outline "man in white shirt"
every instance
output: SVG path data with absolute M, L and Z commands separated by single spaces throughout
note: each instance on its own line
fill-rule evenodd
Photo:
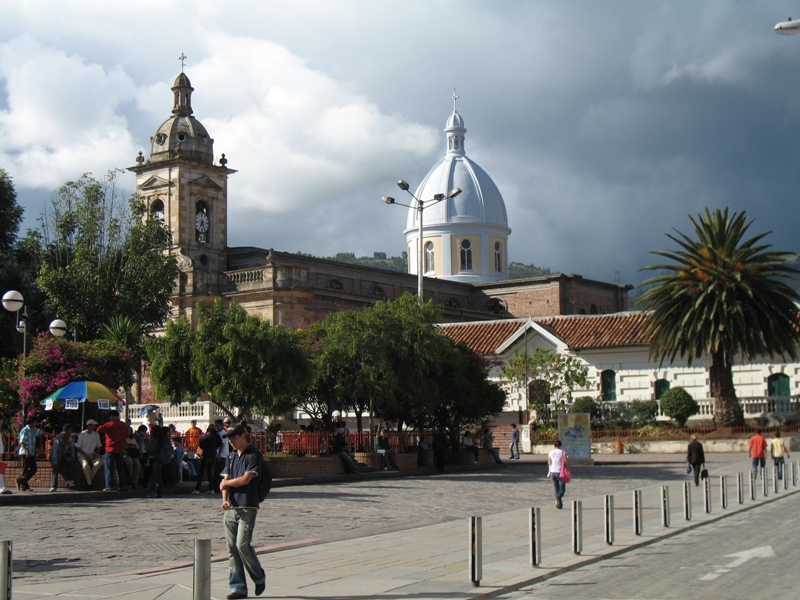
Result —
M 90 418 L 86 423 L 87 429 L 81 432 L 78 437 L 76 445 L 79 460 L 82 466 L 88 487 L 90 488 L 95 476 L 103 464 L 103 458 L 97 451 L 101 446 L 100 436 L 96 431 L 97 422 Z

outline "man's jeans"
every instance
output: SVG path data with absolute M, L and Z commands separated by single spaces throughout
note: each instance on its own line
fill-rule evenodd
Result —
M 231 508 L 225 511 L 223 520 L 227 547 L 229 552 L 229 578 L 230 592 L 247 593 L 247 584 L 245 574 L 245 568 L 253 581 L 257 585 L 265 582 L 266 575 L 251 545 L 252 538 L 256 520 L 257 509 L 251 508 Z
M 124 454 L 106 452 L 104 456 L 105 476 L 105 486 L 108 490 L 113 487 L 112 469 L 116 467 L 116 469 L 120 490 L 126 486 L 126 467 L 124 459 Z
M 765 466 L 765 458 L 752 458 L 752 466 L 754 473 L 758 474 L 760 469 L 762 476 Z
M 774 465 L 777 471 L 778 479 L 783 479 L 785 459 L 781 456 L 782 457 L 773 457 Z
M 58 489 L 58 482 L 59 474 L 62 469 L 69 486 L 73 482 L 74 474 L 74 461 L 64 459 L 59 463 L 51 463 L 52 468 L 51 483 L 51 489 Z

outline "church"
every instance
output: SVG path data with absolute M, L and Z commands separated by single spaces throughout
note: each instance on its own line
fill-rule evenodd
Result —
M 410 205 L 405 234 L 409 259 L 409 273 L 400 273 L 273 250 L 265 238 L 263 247 L 228 247 L 228 177 L 235 174 L 224 153 L 215 158 L 212 137 L 192 112 L 192 84 L 182 71 L 174 81 L 172 113 L 153 134 L 148 157 L 140 152 L 134 167 L 137 192 L 149 208 L 172 232 L 172 249 L 181 270 L 172 298 L 172 316 L 192 318 L 197 302 L 209 307 L 216 298 L 238 303 L 248 312 L 293 329 L 302 328 L 334 311 L 362 309 L 381 299 L 395 299 L 405 292 L 416 293 L 419 267 L 424 278 L 424 299 L 442 306 L 442 331 L 456 341 L 465 341 L 474 350 L 495 362 L 508 360 L 514 352 L 545 348 L 580 359 L 589 369 L 589 386 L 578 393 L 623 401 L 658 398 L 666 389 L 679 385 L 690 391 L 703 407 L 700 419 L 712 418 L 707 361 L 698 361 L 693 367 L 656 365 L 649 361 L 648 340 L 643 337 L 643 313 L 628 312 L 628 293 L 632 286 L 606 283 L 567 273 L 512 281 L 507 278 L 510 229 L 503 197 L 489 175 L 465 154 L 466 126 L 455 105 L 444 126 L 444 154 L 415 190 L 414 198 L 433 199 L 419 224 L 421 211 Z M 736 362 L 735 385 L 749 418 L 791 413 L 800 400 L 800 364 L 760 360 Z M 505 417 L 524 422 L 530 389 L 509 389 Z M 152 390 L 142 389 L 142 402 L 154 402 Z
M 217 297 L 240 304 L 249 313 L 262 315 L 272 323 L 299 329 L 333 311 L 362 309 L 378 300 L 398 298 L 404 292 L 417 293 L 418 262 L 423 263 L 424 298 L 442 306 L 445 322 L 477 321 L 519 317 L 612 313 L 627 310 L 629 286 L 604 283 L 568 273 L 520 280 L 507 280 L 509 227 L 503 196 L 489 175 L 465 153 L 466 126 L 455 105 L 444 129 L 445 156 L 433 166 L 416 191 L 416 198 L 436 198 L 458 188 L 458 195 L 444 199 L 424 211 L 423 260 L 419 262 L 419 211 L 410 207 L 405 233 L 409 259 L 408 274 L 282 252 L 269 247 L 268 237 L 262 247 L 228 247 L 228 201 L 228 178 L 237 172 L 229 166 L 225 154 L 215 157 L 212 136 L 193 114 L 192 97 L 194 90 L 187 75 L 181 71 L 172 86 L 173 102 L 171 114 L 154 132 L 147 157 L 141 151 L 130 169 L 136 175 L 136 190 L 147 206 L 172 231 L 172 247 L 181 271 L 172 296 L 172 317 L 191 316 L 198 301 L 210 306 Z

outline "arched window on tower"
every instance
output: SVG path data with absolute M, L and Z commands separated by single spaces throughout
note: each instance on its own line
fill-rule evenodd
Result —
M 163 201 L 160 199 L 155 199 L 150 206 L 150 215 L 152 219 L 158 220 L 163 223 L 165 219 L 164 212 L 165 211 Z
M 464 240 L 461 242 L 460 257 L 460 271 L 472 271 L 473 266 L 472 255 L 472 251 L 471 242 L 468 240 Z
M 670 389 L 670 382 L 666 379 L 659 379 L 655 381 L 654 385 L 655 399 L 660 399 L 663 394 Z
M 429 241 L 425 244 L 425 266 L 424 273 L 435 273 L 434 246 L 433 242 Z
M 495 273 L 503 273 L 502 248 L 500 241 L 496 242 L 494 247 L 495 255 Z

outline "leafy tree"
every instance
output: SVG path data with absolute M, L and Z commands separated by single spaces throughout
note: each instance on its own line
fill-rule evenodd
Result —
M 146 333 L 163 324 L 169 313 L 169 300 L 178 272 L 175 256 L 168 253 L 171 239 L 169 230 L 158 220 L 149 216 L 143 202 L 134 196 L 126 203 L 119 198 L 116 186 L 119 171 L 112 171 L 100 182 L 86 174 L 74 182 L 68 182 L 59 189 L 48 210 L 39 218 L 43 260 L 37 281 L 60 316 L 72 328 L 77 328 L 82 339 L 95 339 L 100 336 L 102 327 L 117 315 L 127 315 Z
M 676 387 L 667 391 L 661 396 L 660 401 L 661 408 L 665 415 L 676 421 L 681 428 L 684 427 L 688 419 L 700 411 L 699 405 L 685 389 L 681 387 Z
M 766 355 L 796 358 L 800 318 L 797 303 L 800 297 L 790 284 L 800 272 L 789 264 L 795 254 L 770 250 L 772 245 L 761 243 L 768 232 L 744 239 L 752 223 L 744 212 L 730 214 L 726 207 L 711 214 L 707 208 L 696 219 L 690 216 L 697 240 L 677 231 L 666 236 L 679 246 L 678 250 L 657 251 L 652 253 L 671 261 L 644 267 L 662 273 L 642 283 L 647 289 L 639 303 L 649 312 L 645 332 L 651 339 L 650 356 L 672 362 L 677 356 L 686 357 L 690 366 L 693 359 L 708 355 L 711 360 L 710 375 L 716 424 L 723 426 L 743 425 L 743 411 L 738 401 L 733 383 L 732 366 L 737 352 L 747 359 Z
M 207 392 L 213 401 L 231 415 L 238 409 L 247 414 L 254 410 L 270 415 L 280 414 L 292 408 L 296 397 L 306 386 L 311 375 L 309 361 L 301 345 L 301 337 L 282 326 L 273 326 L 258 315 L 247 315 L 242 307 L 233 302 L 226 311 L 221 300 L 217 298 L 210 312 L 197 304 L 198 330 L 194 333 L 185 319 L 168 326 L 164 337 L 148 344 L 148 355 L 151 361 L 151 377 L 159 394 L 175 401 L 196 397 L 200 392 Z
M 548 421 L 550 412 L 547 405 L 552 404 L 563 406 L 571 397 L 574 390 L 586 388 L 587 384 L 588 368 L 576 358 L 562 355 L 548 349 L 537 348 L 532 355 L 516 352 L 502 371 L 503 378 L 515 385 L 524 388 L 527 384 L 529 391 L 529 411 L 541 422 Z
M 145 345 L 145 349 L 149 362 L 149 375 L 155 387 L 156 396 L 174 404 L 184 401 L 194 401 L 202 391 L 199 384 L 192 375 L 191 361 L 192 357 L 192 349 L 196 335 L 189 320 L 185 317 L 181 317 L 177 320 L 168 320 L 166 326 L 165 335 L 148 339 Z
M 16 242 L 17 234 L 22 221 L 23 209 L 17 203 L 17 198 L 15 189 L 11 178 L 6 171 L 0 168 L 0 255 L 4 256 L 11 250 Z

